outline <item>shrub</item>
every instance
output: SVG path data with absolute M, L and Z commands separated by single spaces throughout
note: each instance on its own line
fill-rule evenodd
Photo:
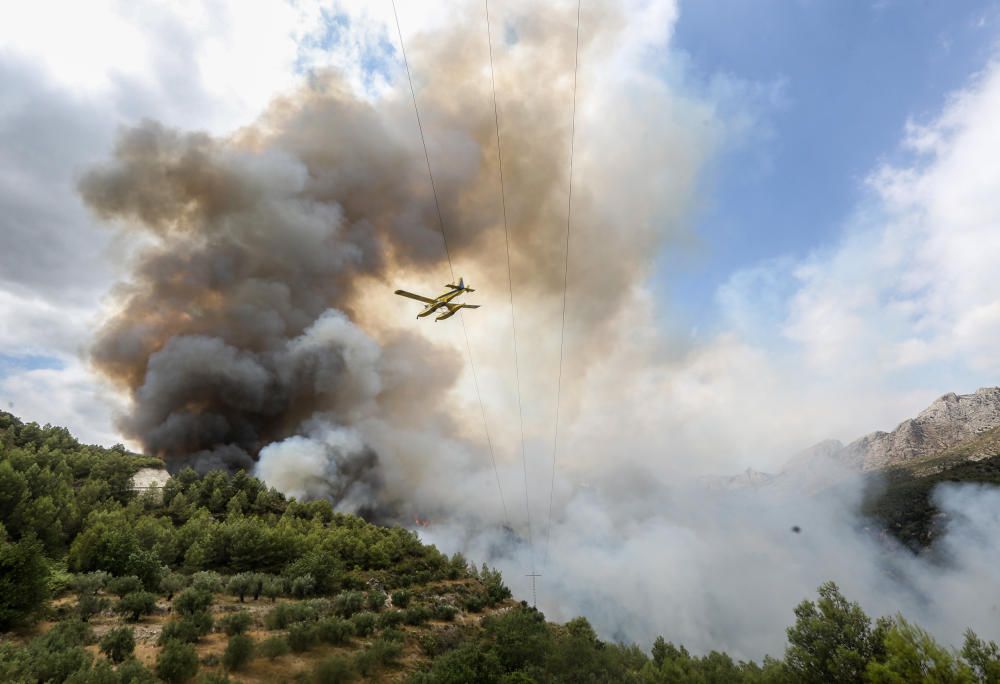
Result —
M 188 586 L 189 579 L 182 574 L 175 572 L 169 572 L 161 578 L 159 586 L 160 590 L 166 597 L 168 601 L 171 601 L 176 593 L 181 591 Z
M 194 643 L 211 631 L 213 622 L 211 615 L 206 611 L 200 611 L 193 614 L 183 616 L 164 625 L 158 642 L 162 645 L 171 639 L 189 643 Z
M 364 605 L 364 597 L 362 593 L 357 591 L 348 591 L 338 595 L 334 601 L 334 609 L 336 613 L 342 617 L 348 618 L 361 610 Z
M 247 593 L 251 593 L 256 585 L 256 578 L 252 573 L 244 572 L 232 576 L 227 583 L 227 591 L 232 595 L 237 597 L 241 603 L 244 602 Z
M 286 591 L 284 579 L 279 577 L 266 577 L 263 581 L 262 591 L 263 595 L 275 602 L 277 597 L 281 595 Z
M 386 630 L 381 634 L 381 638 L 387 641 L 405 642 L 406 633 L 399 629 L 392 628 Z
M 201 571 L 193 574 L 191 580 L 191 588 L 207 592 L 211 594 L 219 593 L 223 591 L 223 579 L 219 574 L 213 571 Z
M 407 608 L 412 598 L 412 592 L 405 590 L 399 590 L 392 593 L 392 602 L 395 607 L 403 609 Z
M 383 639 L 376 639 L 369 648 L 356 656 L 355 665 L 360 673 L 366 677 L 372 677 L 381 666 L 395 663 L 402 653 L 402 644 L 397 641 L 391 641 Z
M 266 639 L 258 645 L 258 650 L 259 654 L 267 658 L 272 660 L 288 653 L 290 649 L 288 642 L 283 636 L 273 636 Z
M 270 630 L 286 629 L 291 623 L 306 621 L 313 621 L 317 619 L 318 615 L 314 607 L 303 604 L 289 603 L 284 603 L 276 606 L 269 612 L 265 618 L 265 626 Z
M 369 612 L 361 612 L 355 614 L 351 619 L 355 633 L 360 636 L 368 636 L 374 631 L 376 623 L 376 614 Z
M 229 684 L 232 682 L 225 672 L 209 672 L 201 676 L 198 681 L 198 684 Z
M 137 592 L 143 591 L 144 587 L 139 578 L 135 576 L 127 576 L 113 578 L 108 581 L 106 585 L 108 591 L 120 597 Z
M 512 596 L 511 591 L 503 583 L 501 574 L 499 570 L 491 569 L 484 563 L 481 570 L 480 575 L 481 580 L 486 588 L 486 596 L 487 600 L 490 605 L 495 605 Z
M 367 595 L 365 599 L 365 606 L 369 611 L 377 612 L 384 608 L 386 602 L 387 596 L 385 592 L 378 590 L 372 590 Z
M 318 622 L 317 627 L 317 633 L 319 640 L 325 643 L 333 645 L 340 645 L 348 642 L 355 633 L 355 625 L 350 621 L 334 617 L 328 617 Z
M 118 627 L 108 631 L 100 641 L 100 649 L 113 663 L 120 663 L 131 657 L 134 651 L 135 643 L 133 630 L 128 627 Z
M 121 684 L 156 684 L 156 679 L 152 672 L 144 665 L 134 658 L 126 661 L 117 667 L 117 673 Z
M 312 681 L 316 684 L 347 684 L 354 681 L 357 676 L 356 672 L 350 661 L 342 656 L 334 656 L 323 661 L 318 665 L 313 674 Z
M 405 624 L 412 625 L 423 625 L 431 616 L 431 612 L 425 605 L 416 605 L 409 608 L 403 613 Z
M 486 598 L 483 594 L 476 593 L 465 597 L 462 603 L 464 609 L 472 613 L 480 613 L 486 606 Z
M 107 572 L 99 571 L 79 574 L 74 575 L 70 585 L 74 591 L 81 595 L 87 594 L 94 595 L 99 591 L 105 587 L 110 579 L 110 575 Z
M 93 667 L 88 667 L 78 670 L 72 674 L 65 680 L 65 684 L 119 684 L 119 679 L 111 663 L 106 660 L 102 659 L 94 663 Z
M 315 646 L 318 640 L 318 632 L 315 623 L 299 622 L 290 626 L 287 636 L 288 643 L 292 651 L 299 652 L 303 652 L 308 650 Z
M 168 640 L 157 657 L 155 670 L 158 677 L 171 684 L 179 684 L 188 681 L 194 677 L 198 669 L 198 659 L 194 647 L 187 643 L 174 640 Z
M 126 617 L 126 619 L 132 622 L 137 622 L 142 615 L 146 615 L 154 612 L 156 605 L 156 598 L 154 594 L 144 591 L 136 591 L 126 595 L 117 602 L 115 610 Z
M 254 641 L 249 637 L 242 634 L 236 634 L 231 636 L 222 657 L 223 664 L 227 671 L 236 671 L 242 668 L 252 659 L 254 651 Z
M 31 680 L 45 682 L 50 681 L 63 682 L 73 673 L 79 670 L 89 668 L 92 661 L 92 655 L 84 649 L 84 645 L 93 642 L 93 632 L 87 623 L 74 619 L 59 622 L 47 633 L 32 640 L 27 648 L 27 659 L 32 675 Z
M 88 592 L 89 593 L 81 593 L 78 597 L 77 611 L 81 620 L 86 621 L 91 617 L 102 612 L 110 606 L 110 602 L 107 599 Z
M 212 594 L 204 588 L 200 588 L 195 585 L 190 588 L 186 589 L 176 596 L 173 602 L 174 609 L 182 615 L 188 615 L 206 610 L 212 605 Z
M 454 606 L 443 603 L 435 603 L 431 609 L 431 614 L 433 619 L 448 622 L 453 621 L 458 611 Z
M 31 646 L 49 650 L 56 650 L 93 643 L 95 634 L 88 624 L 75 620 L 65 620 L 55 624 L 47 633 L 33 640 Z
M 303 598 L 312 595 L 316 592 L 316 580 L 310 573 L 291 579 L 290 587 L 290 591 L 292 595 L 298 598 Z
M 249 612 L 240 610 L 225 617 L 220 620 L 220 626 L 227 635 L 231 636 L 244 633 L 250 628 L 253 623 L 253 619 Z
M 458 579 L 468 574 L 469 566 L 468 562 L 462 554 L 456 552 L 449 560 L 447 570 L 447 578 L 453 580 Z
M 376 625 L 378 629 L 383 629 L 397 626 L 403 623 L 404 619 L 404 613 L 401 611 L 389 611 L 381 613 L 377 616 Z

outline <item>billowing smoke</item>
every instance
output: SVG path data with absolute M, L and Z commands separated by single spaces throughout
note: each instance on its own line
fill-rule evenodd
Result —
M 683 475 L 727 468 L 753 456 L 771 459 L 822 436 L 847 402 L 813 401 L 796 369 L 769 366 L 763 353 L 730 334 L 699 344 L 676 331 L 646 289 L 658 253 L 691 248 L 687 227 L 703 170 L 727 128 L 713 105 L 684 93 L 663 61 L 676 8 L 669 2 L 584 3 L 574 196 L 558 466 L 548 523 L 566 216 L 576 4 L 513 2 L 496 8 L 493 22 L 527 462 L 523 478 L 506 260 L 485 27 L 481 4 L 460 5 L 442 26 L 405 34 L 455 274 L 445 256 L 406 79 L 391 56 L 385 92 L 359 94 L 340 73 L 314 74 L 305 88 L 276 100 L 261 119 L 225 138 L 175 131 L 150 121 L 123 131 L 112 160 L 82 177 L 80 189 L 89 206 L 140 248 L 93 346 L 92 362 L 132 400 L 119 428 L 175 468 L 252 467 L 268 482 L 295 496 L 331 498 L 337 506 L 385 521 L 431 520 L 421 533 L 444 549 L 499 565 L 518 596 L 528 596 L 527 571 L 541 570 L 540 607 L 556 618 L 585 613 L 604 635 L 649 643 L 657 633 L 700 650 L 722 648 L 744 657 L 778 652 L 795 604 L 831 578 L 873 613 L 911 613 L 948 640 L 966 623 L 995 638 L 998 620 L 962 586 L 984 586 L 991 549 L 959 554 L 950 568 L 939 569 L 872 539 L 855 516 L 857 490 L 821 497 L 766 492 L 706 493 Z M 464 318 L 483 402 L 480 408 L 460 320 L 415 322 L 415 303 L 391 295 L 395 287 L 434 292 L 454 274 L 478 289 L 466 300 L 484 305 Z M 949 511 L 998 510 L 991 494 L 955 492 L 940 501 Z M 980 534 L 979 517 L 968 515 L 950 538 Z M 374 21 L 378 45 L 393 44 L 395 28 Z
M 92 210 L 141 246 L 130 276 L 114 293 L 114 304 L 91 353 L 96 367 L 133 400 L 118 427 L 172 466 L 250 468 L 266 450 L 268 464 L 295 450 L 288 438 L 324 441 L 316 422 L 361 431 L 359 452 L 371 453 L 371 441 L 383 444 L 365 463 L 380 463 L 408 483 L 429 459 L 414 452 L 413 430 L 428 436 L 427 450 L 446 451 L 483 438 L 468 393 L 454 390 L 464 360 L 434 331 L 430 348 L 400 324 L 412 320 L 413 304 L 393 300 L 392 285 L 434 291 L 451 278 L 405 81 L 375 104 L 353 92 L 336 73 L 317 74 L 306 88 L 276 101 L 261 120 L 225 139 L 167 129 L 152 121 L 122 131 L 113 159 L 82 177 L 80 191 Z M 516 7 L 496 19 L 508 44 L 497 60 L 515 296 L 520 303 L 519 322 L 526 330 L 548 322 L 521 350 L 527 389 L 551 387 L 561 283 L 569 146 L 574 14 L 566 7 L 525 11 Z M 445 33 L 416 37 L 410 50 L 453 264 L 477 287 L 489 319 L 472 332 L 482 366 L 493 421 L 510 425 L 508 371 L 512 350 L 493 112 L 484 68 L 488 55 L 480 14 L 472 11 Z M 577 188 L 573 272 L 579 306 L 568 336 L 578 341 L 577 360 L 604 349 L 614 318 L 649 265 L 648 255 L 677 228 L 705 146 L 682 130 L 700 108 L 670 95 L 661 84 L 647 106 L 671 106 L 665 119 L 617 131 L 604 159 L 589 163 L 587 146 L 578 152 L 578 174 L 592 176 Z M 585 18 L 591 25 L 580 46 L 583 60 L 611 52 L 624 20 L 608 7 L 596 6 Z M 594 192 L 644 144 L 654 171 L 644 183 L 604 186 L 600 202 Z M 528 407 L 529 434 L 550 428 L 548 392 Z M 612 111 L 631 115 L 626 81 L 601 95 L 620 100 Z M 581 84 L 581 128 L 589 118 L 587 91 L 608 74 L 593 68 L 590 83 Z M 629 231 L 616 230 L 612 215 L 628 206 Z M 515 451 L 510 430 L 495 435 L 499 451 Z M 665 194 L 655 183 L 670 179 L 674 188 Z M 680 157 L 676 163 L 663 163 L 670 152 Z M 328 450 L 343 456 L 343 443 Z M 326 468 L 313 476 L 330 479 Z

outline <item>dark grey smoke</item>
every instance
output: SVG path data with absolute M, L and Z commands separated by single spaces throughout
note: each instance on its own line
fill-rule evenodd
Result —
M 253 145 L 168 130 L 151 121 L 123 133 L 112 162 L 87 174 L 79 184 L 84 199 L 99 215 L 149 239 L 130 280 L 117 288 L 119 306 L 99 332 L 91 355 L 98 368 L 132 395 L 133 410 L 119 421 L 121 430 L 174 467 L 191 462 L 199 467 L 249 468 L 264 445 L 300 432 L 302 423 L 319 411 L 347 423 L 358 401 L 348 365 L 360 333 L 310 342 L 306 332 L 314 328 L 326 312 L 347 309 L 354 283 L 360 274 L 382 275 L 390 247 L 413 261 L 434 261 L 427 249 L 437 237 L 429 231 L 426 198 L 412 192 L 406 151 L 389 144 L 375 112 L 333 92 L 298 111 L 300 118 L 325 120 L 324 149 L 295 150 L 305 132 L 298 121 L 288 139 Z

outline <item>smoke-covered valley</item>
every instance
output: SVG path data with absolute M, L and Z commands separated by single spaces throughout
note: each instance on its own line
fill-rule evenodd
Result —
M 951 525 L 931 555 L 917 556 L 879 534 L 858 513 L 863 486 L 852 472 L 822 492 L 793 486 L 730 491 L 706 488 L 703 475 L 779 464 L 801 447 L 848 429 L 884 427 L 939 393 L 918 386 L 890 406 L 880 396 L 882 377 L 866 371 L 902 342 L 868 323 L 869 310 L 839 312 L 841 273 L 806 264 L 792 270 L 799 289 L 783 321 L 727 322 L 717 334 L 697 336 L 682 330 L 652 292 L 659 254 L 696 252 L 692 223 L 713 158 L 745 122 L 677 80 L 653 77 L 652 63 L 669 60 L 674 5 L 590 3 L 584 8 L 560 425 L 555 429 L 571 122 L 574 7 L 514 2 L 495 9 L 497 91 L 513 279 L 508 279 L 486 35 L 478 3 L 405 34 L 454 273 L 449 269 L 404 71 L 389 62 L 383 91 L 362 93 L 344 73 L 326 70 L 272 103 L 260 119 L 226 136 L 179 130 L 149 120 L 123 129 L 110 159 L 82 175 L 78 189 L 90 209 L 136 249 L 127 277 L 116 286 L 90 352 L 91 362 L 130 402 L 117 427 L 169 467 L 248 469 L 291 496 L 329 498 L 340 508 L 386 523 L 430 522 L 417 531 L 442 549 L 499 567 L 519 598 L 530 598 L 529 572 L 539 572 L 538 607 L 556 619 L 585 614 L 604 636 L 648 643 L 657 633 L 699 652 L 717 649 L 754 659 L 781 650 L 793 606 L 831 578 L 872 614 L 905 613 L 953 644 L 966 626 L 989 638 L 1000 637 L 1000 610 L 995 599 L 1000 492 L 968 486 L 943 487 L 935 496 Z M 477 289 L 465 298 L 483 308 L 445 322 L 416 321 L 413 303 L 391 295 L 396 286 L 427 293 L 461 275 Z M 779 328 L 797 351 L 768 353 L 750 328 Z M 979 130 L 974 91 L 948 130 Z M 932 228 L 891 223 L 891 236 L 934 243 Z M 720 297 L 726 306 L 764 285 L 733 278 Z M 393 37 L 384 17 L 359 13 L 383 41 Z M 907 201 L 902 171 L 891 186 L 893 209 Z M 850 243 L 832 261 L 839 264 L 871 250 Z M 972 347 L 985 373 L 997 368 L 990 351 Z M 996 75 L 976 86 L 992 98 L 1000 89 Z M 877 275 L 890 281 L 892 264 L 878 263 Z M 511 314 L 517 327 L 517 387 Z M 973 286 L 981 272 L 961 274 Z M 845 342 L 845 328 L 863 333 Z

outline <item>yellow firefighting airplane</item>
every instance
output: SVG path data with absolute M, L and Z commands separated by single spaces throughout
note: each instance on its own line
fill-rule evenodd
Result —
M 395 294 L 423 302 L 427 306 L 416 316 L 419 318 L 428 316 L 442 308 L 447 308 L 446 312 L 438 316 L 433 320 L 438 321 L 446 319 L 454 315 L 462 308 L 479 308 L 479 305 L 474 305 L 463 303 L 451 303 L 453 299 L 465 292 L 474 292 L 475 290 L 465 285 L 464 280 L 460 278 L 457 285 L 451 284 L 446 285 L 450 290 L 435 298 L 426 297 L 402 290 L 396 290 Z

